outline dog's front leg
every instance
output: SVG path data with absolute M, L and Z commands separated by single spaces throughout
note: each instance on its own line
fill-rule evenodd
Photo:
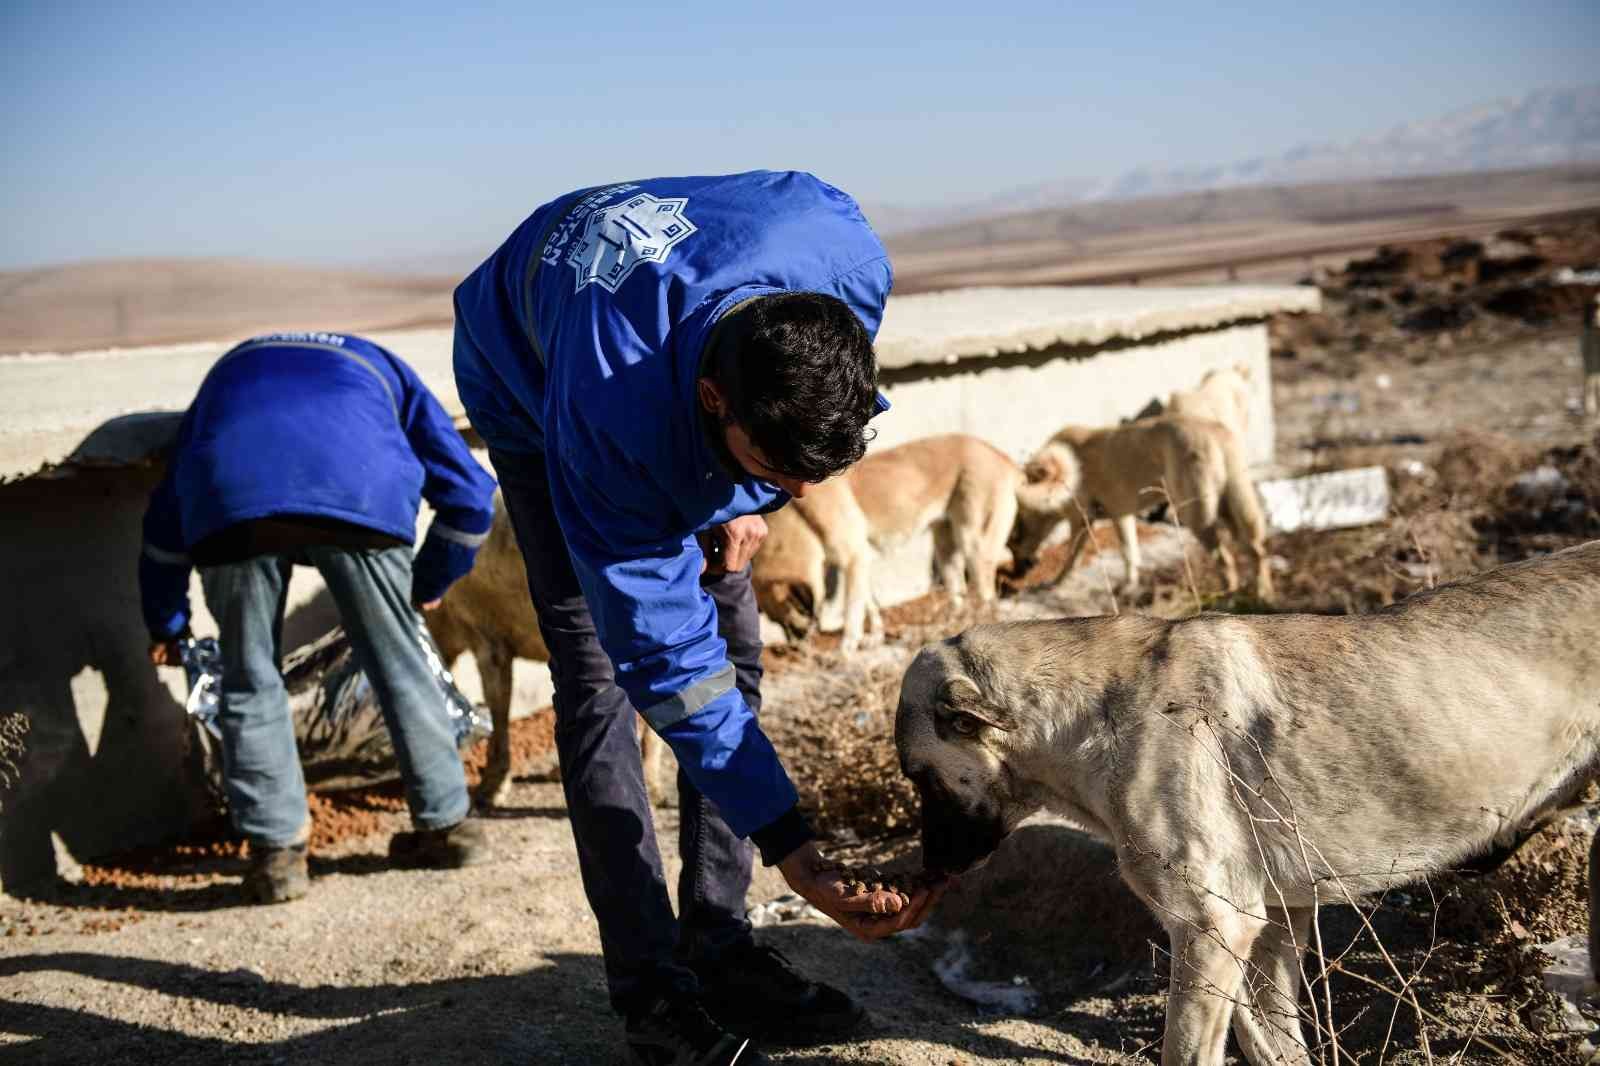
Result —
M 862 551 L 843 561 L 841 566 L 845 613 L 841 649 L 845 655 L 852 655 L 861 647 L 873 593 L 871 585 L 871 564 L 868 554 Z
M 1126 568 L 1125 587 L 1130 591 L 1137 589 L 1139 584 L 1140 551 L 1137 533 L 1137 519 L 1135 515 L 1130 514 L 1118 517 L 1115 526 Z
M 1171 973 L 1161 1066 L 1222 1066 L 1225 1060 L 1226 1041 L 1235 1006 L 1243 992 L 1244 977 L 1255 941 L 1264 923 L 1258 918 L 1223 907 L 1208 907 L 1203 922 L 1191 922 L 1171 913 L 1165 916 L 1172 952 Z
M 668 772 L 669 768 L 663 755 L 666 744 L 640 717 L 639 722 L 639 734 L 642 772 L 652 805 L 658 808 L 675 808 L 678 804 L 677 792 L 674 788 L 673 775 Z
M 1307 946 L 1314 907 L 1291 908 L 1286 912 L 1274 906 L 1266 909 L 1268 923 L 1255 942 L 1244 992 L 1244 1003 L 1234 1009 L 1233 1030 L 1247 1061 L 1254 1066 L 1311 1066 L 1302 1031 L 1298 1000 L 1301 971 L 1299 962 Z
M 475 649 L 474 655 L 479 667 L 483 695 L 491 713 L 493 731 L 489 739 L 489 749 L 475 798 L 480 808 L 491 809 L 503 804 L 510 789 L 512 770 L 512 754 L 509 736 L 513 678 L 513 662 L 509 651 L 501 646 Z

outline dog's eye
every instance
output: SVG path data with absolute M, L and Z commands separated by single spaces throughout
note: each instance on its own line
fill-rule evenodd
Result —
M 953 716 L 952 727 L 960 736 L 971 737 L 978 733 L 982 724 L 978 719 L 971 715 L 963 713 L 958 713 Z

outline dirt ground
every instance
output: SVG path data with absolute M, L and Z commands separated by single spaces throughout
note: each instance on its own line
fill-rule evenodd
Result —
M 223 833 L 106 860 L 24 899 L 0 898 L 0 1063 L 598 1063 L 621 1062 L 619 1033 L 606 1007 L 597 938 L 577 880 L 545 710 L 515 725 L 519 773 L 509 803 L 489 824 L 499 861 L 455 873 L 390 870 L 384 858 L 388 834 L 404 826 L 403 804 L 391 786 L 314 797 L 313 894 L 293 904 L 265 909 L 233 904 L 242 850 Z M 1575 306 L 1596 287 L 1551 279 L 1600 266 L 1600 223 L 1547 231 L 1502 234 L 1471 249 L 1446 241 L 1390 250 L 1315 278 L 1327 298 L 1322 316 L 1274 324 L 1274 395 L 1281 466 L 1298 471 L 1376 464 L 1389 470 L 1394 506 L 1385 524 L 1271 539 L 1281 609 L 1360 613 L 1460 574 L 1600 536 L 1600 437 L 1574 406 L 1579 380 Z M 760 932 L 809 971 L 850 988 L 871 1010 L 870 1028 L 846 1046 L 773 1051 L 777 1062 L 927 1064 L 1152 1062 L 1159 1057 L 1166 965 L 1159 927 L 1120 883 L 1109 851 L 1066 825 L 1044 822 L 1021 829 L 982 871 L 963 880 L 924 932 L 863 946 L 812 917 L 775 921 Z M 1583 1034 L 1540 983 L 1541 944 L 1584 931 L 1586 824 L 1569 821 L 1548 828 L 1477 870 L 1452 871 L 1357 909 L 1324 907 L 1323 936 L 1339 963 L 1329 988 L 1343 1055 L 1356 1061 L 1584 1062 Z M 937 593 L 889 611 L 886 640 L 845 661 L 833 635 L 768 649 L 765 720 L 830 848 L 850 861 L 915 861 L 916 803 L 896 767 L 890 730 L 900 674 L 917 646 L 971 624 Z M 1132 602 L 1115 589 L 1120 564 L 1109 538 L 1058 586 L 1059 548 L 1029 574 L 1011 576 L 995 616 L 1017 618 L 1136 609 L 1177 617 L 1197 608 L 1263 610 L 1249 595 L 1224 596 L 1214 569 L 1168 526 L 1143 527 L 1150 576 Z M 749 902 L 766 916 L 785 888 L 773 872 L 759 869 Z M 673 882 L 677 814 L 661 810 L 656 825 Z M 1399 973 L 1417 1004 L 1396 1000 Z

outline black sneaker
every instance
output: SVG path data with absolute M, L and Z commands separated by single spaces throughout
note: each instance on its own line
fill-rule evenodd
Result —
M 825 1043 L 850 1034 L 865 1020 L 866 1011 L 843 991 L 811 980 L 798 973 L 784 954 L 773 948 L 751 944 L 733 950 L 708 963 L 692 965 L 701 985 L 703 1002 L 717 1022 L 733 1032 L 774 1043 Z
M 630 1062 L 636 1066 L 768 1066 L 768 1060 L 753 1048 L 748 1037 L 732 1034 L 717 1024 L 693 996 L 680 995 L 657 999 L 649 1008 L 628 1017 L 625 1030 Z

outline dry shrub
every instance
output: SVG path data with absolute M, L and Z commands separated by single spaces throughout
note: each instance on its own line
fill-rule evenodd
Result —
M 1391 518 L 1386 523 L 1346 530 L 1284 534 L 1271 539 L 1269 550 L 1289 563 L 1279 576 L 1277 609 L 1332 613 L 1358 613 L 1382 608 L 1418 591 L 1492 567 L 1600 537 L 1600 440 L 1579 446 L 1541 450 L 1498 434 L 1468 431 L 1451 434 L 1436 451 L 1423 477 L 1397 471 L 1392 475 Z M 1563 488 L 1549 496 L 1520 494 L 1515 487 L 1520 476 L 1543 465 L 1553 466 L 1566 480 Z M 1179 580 L 1176 573 L 1163 575 L 1167 581 Z
M 901 774 L 893 739 L 902 665 L 875 667 L 858 683 L 840 684 L 805 708 L 803 714 L 789 713 L 765 726 L 783 755 L 799 794 L 801 805 L 819 831 L 842 839 L 910 833 L 919 826 L 919 806 L 912 784 Z

